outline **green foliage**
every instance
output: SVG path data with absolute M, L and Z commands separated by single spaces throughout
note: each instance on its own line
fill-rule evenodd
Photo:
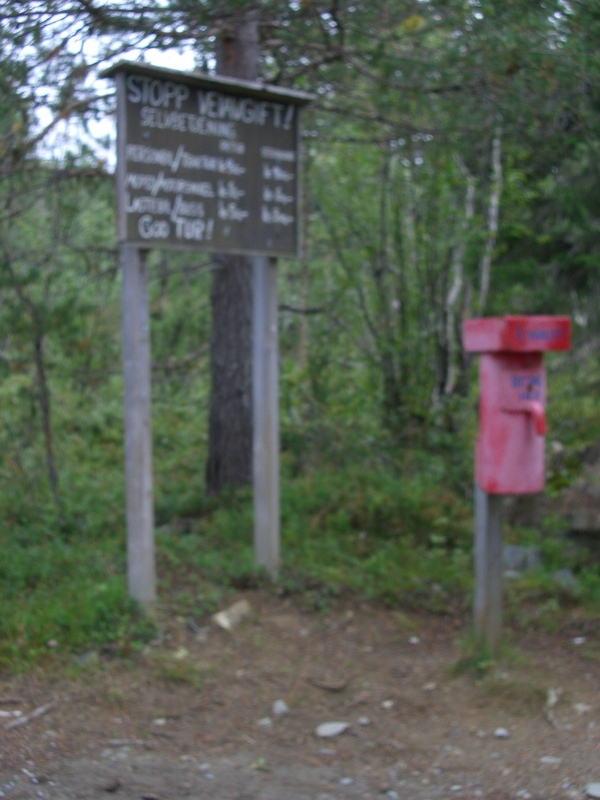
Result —
M 491 672 L 497 665 L 497 654 L 492 655 L 487 645 L 483 642 L 471 632 L 462 637 L 459 646 L 460 653 L 457 660 L 452 666 L 450 670 L 450 674 L 457 675 L 466 674 L 474 677 L 480 680 Z
M 320 440 L 294 443 L 294 469 L 282 480 L 282 571 L 275 590 L 298 596 L 309 610 L 320 612 L 345 595 L 383 603 L 393 608 L 410 608 L 463 615 L 469 610 L 472 578 L 471 550 L 472 512 L 470 495 L 453 489 L 448 477 L 448 453 L 386 450 L 381 441 L 371 441 L 367 450 L 360 429 L 352 436 L 348 428 L 343 448 L 319 453 Z M 103 501 L 80 512 L 85 524 L 65 538 L 38 516 L 31 524 L 4 524 L 1 530 L 4 560 L 0 570 L 2 592 L 1 657 L 4 667 L 22 668 L 35 661 L 63 659 L 66 655 L 98 648 L 107 652 L 129 652 L 151 633 L 126 598 L 122 501 L 115 495 L 116 508 Z M 175 418 L 180 430 L 175 441 L 160 446 L 172 461 L 171 481 L 165 465 L 161 487 L 163 520 L 157 538 L 161 603 L 173 613 L 200 622 L 223 606 L 235 590 L 269 585 L 254 564 L 252 545 L 252 501 L 248 492 L 239 491 L 219 499 L 205 497 L 197 479 L 191 488 L 187 485 L 193 472 L 187 465 L 182 473 L 175 471 L 177 458 L 186 463 L 198 445 L 192 436 L 183 435 L 197 424 L 191 415 L 167 417 L 166 430 Z M 543 546 L 544 569 L 509 585 L 506 598 L 507 618 L 523 626 L 559 625 L 563 610 L 585 601 L 593 609 L 600 595 L 597 569 L 587 564 L 584 569 L 567 560 L 559 539 L 525 530 L 513 532 L 513 541 Z M 552 579 L 552 572 L 563 566 L 575 567 L 582 592 L 578 598 L 567 597 Z M 201 681 L 183 665 L 169 663 L 163 671 L 166 680 Z M 104 477 L 99 497 L 105 500 L 121 471 L 117 463 L 103 462 L 103 469 L 113 475 Z M 88 459 L 96 451 L 95 437 L 111 428 L 109 415 L 97 431 L 92 423 L 78 434 L 91 443 Z M 170 397 L 169 415 L 186 407 L 186 393 Z M 470 658 L 465 667 L 483 673 L 486 655 Z M 76 440 L 72 443 L 84 465 L 83 452 Z M 85 492 L 87 467 L 82 470 L 81 485 Z
M 598 442 L 600 438 L 600 409 L 595 401 L 600 383 L 600 361 L 594 349 L 584 345 L 581 349 L 577 348 L 575 352 L 560 359 L 556 356 L 550 357 L 548 376 L 548 416 L 553 438 L 562 444 L 567 451 L 567 455 L 577 452 L 581 453 Z M 565 466 L 569 468 L 568 462 Z
M 93 648 L 106 648 L 124 653 L 153 634 L 153 626 L 139 614 L 126 593 L 123 580 L 123 556 L 114 537 L 92 542 L 79 541 L 74 545 L 50 539 L 40 542 L 30 541 L 24 533 L 19 536 L 3 527 L 0 531 L 3 556 L 0 571 L 0 666 L 22 668 L 34 662 L 48 661 Z
M 322 608 L 341 593 L 350 591 L 397 606 L 424 607 L 443 612 L 464 607 L 469 584 L 471 520 L 467 501 L 436 485 L 423 457 L 423 474 L 410 480 L 408 470 L 385 469 L 373 462 L 360 467 L 330 468 L 324 466 L 283 482 L 282 493 L 282 569 L 280 585 L 283 591 L 303 594 L 309 608 Z M 177 534 L 176 521 L 159 535 L 159 542 L 165 577 L 163 587 L 173 607 L 194 617 L 210 613 L 225 599 L 222 591 L 263 584 L 263 575 L 253 564 L 251 500 L 242 493 L 235 493 L 224 506 L 213 507 L 199 496 L 195 515 L 188 519 L 186 530 Z M 178 576 L 171 590 L 170 574 Z
M 451 493 L 437 492 L 430 472 L 411 479 L 409 469 L 396 471 L 365 460 L 359 468 L 349 467 L 311 472 L 284 486 L 282 501 L 282 535 L 284 550 L 283 586 L 304 585 L 314 597 L 322 598 L 327 586 L 334 592 L 351 591 L 395 605 L 422 606 L 444 611 L 463 602 L 466 585 L 464 581 L 470 526 L 465 502 Z
M 201 688 L 206 677 L 214 673 L 215 669 L 215 665 L 204 665 L 195 663 L 188 660 L 184 652 L 176 653 L 162 653 L 154 655 L 154 670 L 157 678 L 167 683 L 182 684 L 189 685 L 197 690 Z
M 600 609 L 600 572 L 596 565 L 587 565 L 578 572 L 577 578 L 581 588 L 581 597 L 585 599 L 586 604 L 596 609 Z
M 492 652 L 486 642 L 472 630 L 468 630 L 457 642 L 458 658 L 450 667 L 449 671 L 451 675 L 467 674 L 482 682 L 486 689 L 496 696 L 502 696 L 508 701 L 515 701 L 526 706 L 530 705 L 533 700 L 536 704 L 546 699 L 542 689 L 538 685 L 524 684 L 512 680 L 504 668 L 523 663 L 523 658 L 509 643 L 507 634 L 502 638 Z

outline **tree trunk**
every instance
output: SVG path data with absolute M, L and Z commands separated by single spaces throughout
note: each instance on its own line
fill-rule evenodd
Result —
M 211 299 L 212 321 L 211 326 L 211 383 L 208 456 L 206 468 L 206 487 L 209 494 L 218 494 L 225 486 L 243 486 L 251 483 L 253 442 L 252 425 L 252 291 L 250 258 L 238 255 L 221 254 L 213 257 L 213 268 Z M 258 10 L 250 10 L 243 13 L 222 33 L 217 50 L 217 72 L 222 75 L 254 81 L 258 76 L 259 58 Z
M 464 292 L 464 264 L 469 227 L 471 225 L 474 213 L 475 191 L 475 180 L 463 163 L 459 162 L 460 171 L 466 180 L 466 192 L 464 214 L 460 227 L 457 243 L 453 250 L 452 257 L 452 282 L 446 298 L 446 340 L 448 348 L 448 357 L 445 374 L 443 378 L 443 393 L 450 396 L 455 390 L 459 373 L 458 365 L 459 355 L 462 349 L 460 345 L 460 327 L 457 322 L 462 322 L 462 313 L 457 314 L 457 308 L 460 312 L 459 301 Z
M 32 328 L 34 361 L 37 379 L 38 397 L 40 407 L 48 481 L 59 523 L 63 528 L 66 523 L 64 511 L 64 505 L 59 488 L 59 481 L 54 450 L 52 425 L 51 420 L 51 402 L 44 357 L 44 332 L 39 312 L 32 301 L 26 294 L 10 264 L 8 267 L 14 288 L 22 304 L 29 312 Z
M 485 249 L 480 264 L 480 286 L 478 302 L 478 315 L 483 315 L 489 290 L 490 280 L 490 274 L 493 252 L 496 242 L 498 231 L 499 214 L 502 189 L 503 177 L 501 158 L 501 148 L 502 144 L 501 129 L 497 128 L 492 144 L 492 181 L 491 185 L 488 212 L 488 228 Z

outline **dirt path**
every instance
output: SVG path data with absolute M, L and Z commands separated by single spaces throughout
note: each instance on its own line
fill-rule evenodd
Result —
M 472 798 L 540 800 L 584 798 L 587 785 L 600 781 L 600 636 L 595 630 L 574 626 L 556 634 L 512 635 L 521 658 L 507 666 L 503 664 L 478 681 L 471 675 L 452 676 L 462 626 L 450 618 L 410 617 L 390 611 L 345 605 L 325 614 L 305 614 L 288 601 L 259 594 L 247 594 L 253 613 L 231 634 L 207 621 L 205 629 L 182 619 L 164 621 L 162 640 L 127 662 L 87 654 L 71 678 L 41 679 L 30 676 L 0 680 L 0 711 L 27 713 L 53 702 L 54 706 L 22 726 L 10 727 L 17 716 L 0 718 L 0 797 L 61 799 L 114 797 L 135 800 L 206 798 L 225 800 L 342 800 L 346 798 Z M 333 720 L 350 724 L 346 731 L 332 738 L 318 738 L 316 726 Z

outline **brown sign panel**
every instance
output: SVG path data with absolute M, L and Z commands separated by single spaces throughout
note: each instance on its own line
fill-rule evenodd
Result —
M 298 226 L 299 108 L 311 100 L 308 95 L 252 83 L 213 78 L 122 62 L 104 74 L 117 77 L 118 127 L 118 161 L 117 165 L 119 240 L 145 248 L 173 248 L 269 255 L 295 255 L 298 244 Z

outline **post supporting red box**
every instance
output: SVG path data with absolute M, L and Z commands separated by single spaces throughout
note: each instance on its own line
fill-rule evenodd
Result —
M 463 343 L 466 351 L 479 353 L 479 429 L 475 451 L 475 550 L 474 624 L 476 636 L 483 639 L 491 653 L 499 646 L 502 630 L 502 572 L 501 495 L 540 492 L 544 484 L 544 437 L 546 433 L 546 381 L 543 363 L 543 352 L 570 348 L 570 321 L 568 317 L 545 316 L 505 316 L 467 320 L 463 326 Z

